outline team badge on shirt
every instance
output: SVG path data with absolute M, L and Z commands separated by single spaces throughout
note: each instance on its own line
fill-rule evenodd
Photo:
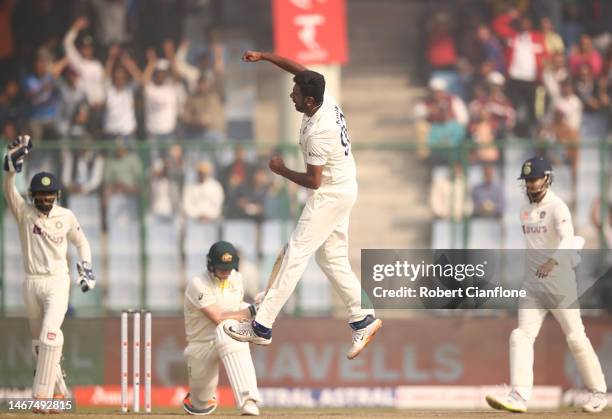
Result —
M 539 217 L 541 218 L 539 219 L 544 219 L 544 218 L 546 215 L 546 211 L 541 211 Z

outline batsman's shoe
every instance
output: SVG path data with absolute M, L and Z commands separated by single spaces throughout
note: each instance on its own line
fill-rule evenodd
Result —
M 598 392 L 591 392 L 587 401 L 582 407 L 582 411 L 589 413 L 598 413 L 602 411 L 607 405 L 607 397 L 606 393 Z
M 262 345 L 268 345 L 272 342 L 271 331 L 267 328 L 269 337 L 263 336 L 257 333 L 254 327 L 256 321 L 247 320 L 243 320 L 238 323 L 232 323 L 226 322 L 223 327 L 226 334 L 227 334 L 234 339 L 241 342 L 247 342 Z
M 512 390 L 507 396 L 503 397 L 498 397 L 490 395 L 487 395 L 486 398 L 487 403 L 493 408 L 497 410 L 503 410 L 515 413 L 525 413 L 527 410 L 526 401 L 521 397 L 519 393 L 514 390 Z
M 212 399 L 213 400 L 208 400 L 206 406 L 203 408 L 197 408 L 192 404 L 191 399 L 190 393 L 188 393 L 183 400 L 183 408 L 188 414 L 195 415 L 208 415 L 212 413 L 216 409 L 217 405 L 216 400 Z
M 378 319 L 375 319 L 365 327 L 359 329 L 353 330 L 352 335 L 352 345 L 347 355 L 348 360 L 353 359 L 359 355 L 366 347 L 370 343 L 374 336 L 377 332 L 382 326 L 382 320 Z
M 259 416 L 260 413 L 255 401 L 251 399 L 248 399 L 244 404 L 242 408 L 242 412 L 241 415 L 244 416 Z

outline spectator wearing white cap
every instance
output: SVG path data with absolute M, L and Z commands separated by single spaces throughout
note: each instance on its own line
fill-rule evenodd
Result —
M 145 119 L 145 128 L 153 149 L 152 158 L 160 157 L 160 147 L 171 142 L 174 138 L 180 107 L 185 95 L 180 85 L 176 83 L 170 73 L 171 65 L 167 59 L 158 59 L 154 49 L 148 49 L 147 54 L 147 66 L 143 76 Z
M 430 92 L 427 98 L 415 107 L 415 114 L 417 121 L 417 136 L 424 147 L 419 151 L 420 157 L 428 157 L 428 147 L 439 147 L 439 156 L 445 159 L 449 157 L 449 153 L 454 153 L 454 148 L 460 144 L 465 136 L 465 128 L 469 119 L 467 109 L 463 100 L 447 92 L 447 82 L 443 79 L 434 77 L 430 80 L 429 85 Z

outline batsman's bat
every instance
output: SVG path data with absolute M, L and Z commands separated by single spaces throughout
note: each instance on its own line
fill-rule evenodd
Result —
M 255 302 L 258 304 L 262 301 L 270 288 L 274 285 L 288 246 L 289 245 L 285 244 L 278 254 L 273 264 L 272 269 L 268 278 L 268 282 L 265 291 L 258 294 L 255 298 Z

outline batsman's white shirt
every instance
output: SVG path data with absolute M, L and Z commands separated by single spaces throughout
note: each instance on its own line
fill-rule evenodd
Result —
M 233 270 L 227 280 L 219 281 L 208 271 L 201 277 L 194 277 L 188 281 L 185 292 L 184 311 L 186 338 L 188 345 L 185 351 L 186 355 L 196 356 L 192 351 L 197 351 L 201 343 L 206 343 L 215 339 L 215 330 L 217 326 L 200 310 L 215 303 L 221 311 L 236 311 L 240 309 L 244 294 L 242 276 L 238 271 Z
M 311 118 L 304 114 L 300 130 L 300 137 L 299 142 L 305 164 L 323 166 L 322 178 L 319 190 L 338 187 L 344 187 L 348 190 L 356 187 L 356 169 L 355 162 L 353 157 L 345 119 L 339 106 L 331 95 L 325 94 L 323 104 Z M 311 194 L 316 192 L 309 189 Z
M 18 224 L 25 271 L 28 277 L 67 275 L 69 271 L 67 260 L 67 245 L 68 240 L 76 247 L 81 261 L 91 262 L 91 252 L 89 244 L 74 214 L 68 209 L 55 205 L 48 215 L 44 215 L 32 206 L 27 204 L 15 187 L 15 173 L 5 173 L 3 188 L 7 203 Z

